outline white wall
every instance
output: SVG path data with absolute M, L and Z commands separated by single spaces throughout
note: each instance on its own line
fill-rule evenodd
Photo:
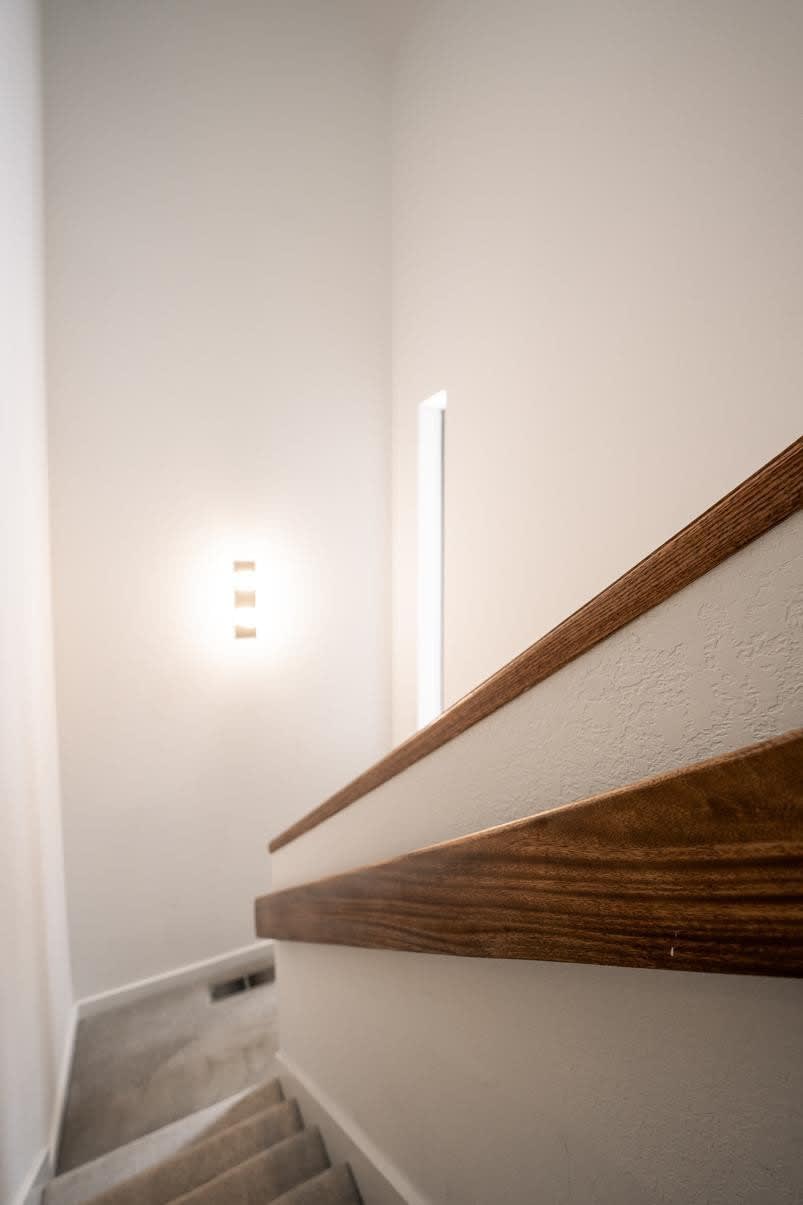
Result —
M 81 996 L 215 954 L 253 940 L 252 901 L 270 883 L 265 841 L 386 750 L 389 739 L 388 527 L 389 511 L 389 79 L 384 34 L 368 22 L 369 5 L 321 0 L 137 0 L 53 0 L 45 9 L 49 365 L 57 655 L 62 732 L 67 880 L 77 987 Z M 234 556 L 256 556 L 262 574 L 260 639 L 236 644 L 231 635 L 230 562 Z
M 565 1205 L 797 1205 L 803 1191 L 803 981 L 411 954 L 279 942 L 281 1056 L 367 1152 L 410 1205 L 530 1205 L 534 1200 Z M 548 679 L 274 855 L 274 885 L 286 887 L 534 813 L 803 726 L 803 629 L 798 601 L 803 595 L 803 512 L 798 514 Z
M 574 610 L 800 434 L 803 387 L 800 214 L 803 209 L 803 7 L 780 0 L 665 4 L 611 0 L 433 0 L 422 12 L 399 59 L 395 95 L 394 192 L 394 503 L 394 736 L 398 741 L 415 727 L 415 444 L 417 403 L 446 388 L 445 685 L 449 704 Z
M 12 1201 L 48 1144 L 60 1065 L 67 1034 L 72 998 L 66 934 L 51 620 L 43 347 L 39 21 L 37 5 L 28 0 L 0 0 L 0 405 L 0 837 L 0 1201 Z

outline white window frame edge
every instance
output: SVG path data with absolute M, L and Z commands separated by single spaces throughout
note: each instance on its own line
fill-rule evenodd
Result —
M 432 722 L 443 710 L 443 615 L 444 593 L 444 431 L 447 394 L 443 389 L 420 403 L 418 408 L 417 559 L 417 722 L 419 729 Z

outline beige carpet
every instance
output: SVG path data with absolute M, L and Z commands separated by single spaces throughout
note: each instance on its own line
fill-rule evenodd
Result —
M 297 1102 L 284 1100 L 282 1086 L 277 1078 L 237 1096 L 235 1105 L 228 1106 L 204 1137 L 200 1137 L 149 1166 L 135 1169 L 125 1179 L 113 1179 L 97 1191 L 110 1162 L 127 1153 L 135 1164 L 134 1149 L 154 1140 L 150 1134 L 54 1179 L 44 1189 L 43 1205 L 265 1205 L 361 1205 L 361 1198 L 348 1165 L 332 1166 L 318 1127 L 305 1127 Z
M 277 1046 L 276 985 L 270 984 L 211 1003 L 207 984 L 177 989 L 80 1022 L 58 1159 L 58 1173 L 64 1172 L 259 1082 L 268 1075 Z

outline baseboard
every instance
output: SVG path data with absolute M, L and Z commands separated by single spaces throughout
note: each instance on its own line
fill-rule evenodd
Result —
M 78 1006 L 74 1003 L 71 1008 L 67 1029 L 61 1055 L 50 1129 L 48 1148 L 50 1166 L 55 1169 L 57 1165 L 58 1149 L 63 1119 L 66 1107 L 79 1013 Z
M 45 1149 L 36 1157 L 28 1174 L 9 1205 L 39 1205 L 42 1189 L 45 1183 L 49 1179 L 51 1166 L 49 1151 Z
M 178 986 L 187 986 L 210 977 L 224 976 L 248 968 L 252 963 L 256 966 L 273 958 L 272 942 L 261 940 L 216 956 L 180 967 L 100 993 L 82 998 L 77 1004 L 78 1020 L 101 1013 Z
M 348 1162 L 352 1168 L 365 1205 L 432 1205 L 409 1182 L 403 1174 L 390 1162 L 365 1133 L 308 1075 L 283 1052 L 279 1051 L 276 1060 L 278 1072 L 287 1098 L 295 1097 L 298 1101 L 305 1123 L 319 1126 L 332 1163 Z

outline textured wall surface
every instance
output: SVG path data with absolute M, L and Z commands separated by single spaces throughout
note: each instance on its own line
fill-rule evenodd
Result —
M 803 1191 L 803 981 L 455 958 L 280 943 L 281 1050 L 383 1154 L 385 1173 L 415 1185 L 415 1203 L 530 1205 L 535 1200 L 573 1205 L 794 1205 Z M 803 725 L 803 514 L 798 514 L 595 649 L 274 856 L 274 884 L 291 885 L 552 807 Z

